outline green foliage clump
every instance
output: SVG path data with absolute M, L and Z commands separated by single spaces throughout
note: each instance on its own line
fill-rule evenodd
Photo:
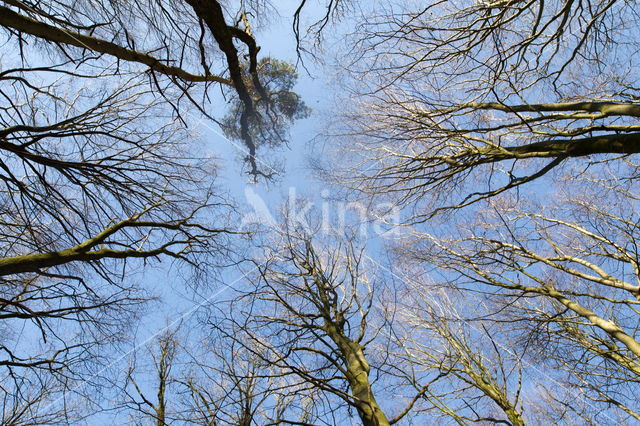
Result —
M 262 87 L 262 91 L 249 79 L 245 82 L 253 99 L 254 111 L 248 117 L 248 132 L 253 144 L 257 147 L 266 146 L 273 147 L 285 144 L 292 123 L 296 120 L 307 118 L 310 114 L 311 110 L 293 90 L 298 78 L 298 74 L 293 66 L 287 62 L 268 57 L 260 60 L 257 66 L 257 72 Z M 222 129 L 227 137 L 239 140 L 245 140 L 242 136 L 241 117 L 247 106 L 234 94 L 230 110 L 221 122 Z

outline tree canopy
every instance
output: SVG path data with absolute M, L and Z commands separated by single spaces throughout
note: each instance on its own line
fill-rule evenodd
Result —
M 257 0 L 51 1 L 3 0 L 0 7 L 0 424 L 237 424 L 241 425 L 426 424 L 633 424 L 640 421 L 640 287 L 638 167 L 640 148 L 639 5 L 625 0 L 481 0 L 365 3 L 354 0 L 299 1 L 285 6 Z M 241 163 L 219 156 L 227 142 L 240 151 Z M 266 159 L 273 154 L 287 167 L 277 171 Z M 211 145 L 210 133 L 222 138 Z

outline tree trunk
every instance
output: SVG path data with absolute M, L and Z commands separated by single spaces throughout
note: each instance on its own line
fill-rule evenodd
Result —
M 350 388 L 351 392 L 355 399 L 355 405 L 357 409 L 364 426 L 387 426 L 391 424 L 378 404 L 373 394 L 368 376 L 369 375 L 370 367 L 364 355 L 362 346 L 347 337 L 332 322 L 326 324 L 328 336 L 336 343 L 343 355 L 347 368 L 346 375 Z

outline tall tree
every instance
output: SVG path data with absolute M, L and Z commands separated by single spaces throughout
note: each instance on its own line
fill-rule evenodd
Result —
M 46 398 L 67 400 L 68 391 L 89 380 L 104 364 L 108 344 L 121 342 L 137 315 L 140 304 L 152 296 L 136 285 L 136 271 L 159 258 L 193 268 L 202 279 L 227 262 L 231 249 L 230 204 L 214 184 L 216 170 L 203 147 L 191 142 L 196 135 L 188 128 L 201 118 L 214 120 L 211 96 L 221 86 L 237 100 L 235 128 L 246 149 L 250 174 L 260 175 L 256 155 L 255 131 L 265 125 L 283 141 L 290 122 L 306 114 L 306 107 L 293 91 L 295 70 L 284 65 L 272 72 L 258 56 L 259 49 L 250 25 L 269 10 L 260 2 L 221 5 L 215 1 L 96 2 L 7 0 L 0 3 L 0 35 L 3 45 L 0 99 L 0 325 L 5 332 L 0 340 L 1 397 L 8 402 L 5 412 L 22 413 L 27 424 L 48 414 L 20 408 L 59 409 Z M 52 392 L 40 391 L 45 382 Z
M 387 425 L 394 421 L 386 415 L 377 400 L 372 377 L 369 349 L 378 334 L 388 325 L 385 311 L 381 317 L 375 302 L 376 286 L 372 277 L 365 274 L 363 253 L 350 242 L 333 246 L 321 246 L 302 235 L 291 233 L 266 257 L 267 261 L 259 266 L 259 277 L 249 289 L 243 290 L 217 315 L 212 316 L 210 323 L 217 331 L 253 353 L 264 363 L 274 368 L 278 375 L 295 377 L 298 385 L 290 390 L 298 393 L 300 385 L 319 390 L 325 397 L 317 399 L 311 413 L 321 413 L 304 422 L 329 421 L 340 422 L 348 412 L 342 411 L 353 407 L 364 425 Z
M 213 191 L 208 171 L 214 169 L 205 161 L 197 161 L 185 143 L 188 134 L 169 121 L 170 115 L 148 90 L 133 82 L 126 82 L 112 92 L 101 86 L 85 86 L 76 94 L 66 86 L 73 78 L 77 87 L 94 80 L 77 72 L 67 75 L 68 62 L 43 70 L 20 68 L 5 69 L 1 78 L 7 84 L 1 88 L 7 106 L 0 111 L 2 123 L 0 170 L 0 220 L 3 226 L 0 235 L 0 303 L 3 328 L 14 332 L 2 335 L 2 365 L 8 395 L 21 395 L 25 377 L 33 374 L 48 382 L 42 375 L 53 374 L 68 388 L 77 378 L 76 373 L 100 370 L 94 363 L 101 362 L 95 347 L 122 339 L 141 302 L 150 297 L 135 284 L 134 270 L 155 259 L 165 257 L 205 272 L 229 252 L 226 202 Z M 219 209 L 219 219 L 211 219 L 209 209 Z
M 575 414 L 596 421 L 618 417 L 624 421 L 638 420 L 637 403 L 639 345 L 637 329 L 638 305 L 637 197 L 627 192 L 619 195 L 608 188 L 597 194 L 597 200 L 588 195 L 572 197 L 551 207 L 528 206 L 522 201 L 508 208 L 504 204 L 478 216 L 478 222 L 447 237 L 423 235 L 421 241 L 407 248 L 403 257 L 423 265 L 432 265 L 444 279 L 440 284 L 450 291 L 463 291 L 478 295 L 489 308 L 487 312 L 469 313 L 465 317 L 470 321 L 482 320 L 501 325 L 514 351 L 522 354 L 524 361 L 539 368 L 558 372 L 548 377 L 572 392 L 549 393 L 560 405 L 559 413 L 566 409 L 575 410 Z M 581 405 L 576 406 L 576 394 L 588 399 L 593 411 Z
M 635 251 L 637 202 L 638 104 L 637 50 L 638 6 L 634 2 L 561 1 L 433 2 L 426 5 L 410 3 L 372 10 L 347 40 L 352 40 L 346 74 L 353 77 L 347 96 L 355 100 L 338 127 L 330 130 L 337 134 L 342 172 L 333 173 L 338 181 L 365 194 L 390 200 L 408 216 L 406 222 L 415 225 L 413 237 L 402 242 L 398 257 L 430 271 L 447 290 L 482 298 L 489 310 L 475 315 L 472 309 L 465 319 L 503 325 L 514 353 L 522 353 L 528 364 L 559 372 L 546 380 L 563 385 L 550 387 L 547 415 L 555 421 L 571 416 L 579 421 L 636 421 L 637 380 L 635 376 L 637 333 Z
M 370 193 L 398 193 L 404 200 L 432 202 L 430 207 L 417 216 L 424 218 L 443 210 L 464 206 L 538 179 L 575 158 L 587 165 L 626 157 L 639 152 L 637 55 L 638 6 L 631 1 L 546 1 L 466 1 L 461 3 L 433 2 L 426 5 L 408 4 L 385 10 L 376 8 L 349 38 L 354 39 L 349 68 L 355 79 L 348 96 L 359 95 L 351 113 L 346 114 L 344 127 L 334 130 L 345 136 L 344 146 L 366 165 L 354 174 L 349 165 L 342 179 Z

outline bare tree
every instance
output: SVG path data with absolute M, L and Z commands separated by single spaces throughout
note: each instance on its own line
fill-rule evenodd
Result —
M 260 348 L 248 350 L 245 346 L 248 342 L 240 344 L 235 340 L 227 337 L 226 330 L 224 334 L 216 333 L 206 339 L 202 350 L 193 349 L 189 351 L 188 367 L 179 382 L 183 386 L 181 418 L 189 424 L 235 424 L 248 426 L 258 424 L 303 424 L 310 416 L 305 406 L 305 399 L 312 397 L 316 391 L 310 386 L 293 382 L 254 352 Z M 294 418 L 300 419 L 300 423 L 290 420 Z
M 177 335 L 178 330 L 167 330 L 147 345 L 145 353 L 141 354 L 146 368 L 141 368 L 137 365 L 139 361 L 137 352 L 135 352 L 127 371 L 120 398 L 119 409 L 125 408 L 131 419 L 137 422 L 151 419 L 158 426 L 169 425 L 173 415 L 168 405 L 172 405 L 170 387 L 175 383 L 175 375 L 174 371 L 180 344 Z M 149 386 L 156 393 L 151 397 L 148 391 Z M 146 385 L 150 376 L 152 379 L 153 386 Z
M 288 405 L 280 424 L 340 423 L 349 415 L 349 407 L 355 408 L 363 424 L 372 425 L 431 420 L 446 416 L 461 424 L 470 421 L 487 421 L 519 425 L 524 424 L 521 399 L 522 371 L 518 356 L 501 346 L 493 332 L 477 324 L 474 329 L 459 315 L 447 297 L 436 298 L 427 287 L 411 288 L 410 281 L 399 283 L 404 296 L 399 296 L 382 282 L 384 272 L 351 240 L 313 241 L 301 234 L 289 233 L 280 244 L 273 244 L 261 264 L 259 276 L 249 288 L 243 289 L 225 305 L 217 306 L 208 322 L 222 340 L 253 355 L 266 369 L 261 373 L 280 380 L 278 395 L 318 392 L 314 406 L 299 414 Z M 294 413 L 305 416 L 297 421 Z
M 40 425 L 63 424 L 75 419 L 80 419 L 83 411 L 81 406 L 75 405 L 66 405 L 57 403 L 65 393 L 66 389 L 51 377 L 45 377 L 44 381 L 38 380 L 32 375 L 21 378 L 22 382 L 18 388 L 20 392 L 16 394 L 9 381 L 3 380 L 4 384 L 1 389 L 2 409 L 0 420 L 3 424 L 15 426 L 22 425 Z
M 562 409 L 571 408 L 577 393 L 592 400 L 592 406 L 609 408 L 613 412 L 603 414 L 638 420 L 635 394 L 638 384 L 639 345 L 637 335 L 638 274 L 636 202 L 638 198 L 626 191 L 621 194 L 609 187 L 595 195 L 600 202 L 596 202 L 589 196 L 573 197 L 553 207 L 525 207 L 523 200 L 511 207 L 502 205 L 480 216 L 480 221 L 451 238 L 427 236 L 415 247 L 407 248 L 406 257 L 434 266 L 447 280 L 446 288 L 481 294 L 491 308 L 484 316 L 486 320 L 506 324 L 507 334 L 530 362 L 565 372 L 559 380 L 576 392 L 566 392 L 557 398 Z M 603 412 L 580 409 L 577 414 L 595 420 Z
M 258 356 L 233 340 L 214 334 L 205 338 L 198 333 L 193 341 L 182 330 L 173 330 L 165 333 L 147 345 L 146 350 L 134 356 L 125 377 L 115 410 L 137 423 L 144 424 L 150 420 L 159 425 L 172 424 L 198 424 L 202 425 L 233 424 L 248 426 L 258 424 L 307 424 L 286 420 L 295 413 L 305 416 L 304 399 L 312 396 L 315 391 L 309 386 L 301 386 L 288 380 L 286 376 L 277 374 L 273 366 L 267 364 Z
M 498 328 L 509 351 L 524 356 L 523 376 L 531 376 L 533 365 L 554 373 L 537 387 L 551 390 L 536 401 L 527 398 L 526 403 L 540 418 L 594 422 L 636 421 L 637 309 L 636 239 L 638 127 L 637 40 L 637 5 L 626 2 L 562 1 L 526 1 L 411 4 L 375 9 L 347 40 L 353 40 L 347 71 L 353 78 L 346 96 L 356 100 L 339 127 L 332 130 L 340 144 L 342 172 L 332 172 L 338 181 L 365 194 L 389 199 L 411 216 L 405 221 L 415 225 L 415 238 L 401 244 L 399 259 L 430 271 L 449 294 L 461 293 L 480 298 L 488 307 L 475 317 L 472 309 L 462 315 L 473 324 L 493 324 L 485 339 L 495 339 Z M 471 347 L 458 331 L 449 332 L 431 324 L 431 331 L 450 343 L 453 335 L 461 347 Z M 501 389 L 516 412 L 520 410 L 511 385 Z M 428 348 L 433 367 L 451 357 Z
M 98 347 L 122 341 L 142 302 L 151 297 L 136 286 L 133 272 L 157 258 L 167 258 L 206 274 L 229 252 L 228 205 L 213 186 L 214 168 L 188 141 L 191 136 L 170 107 L 179 98 L 170 98 L 161 81 L 124 63 L 144 64 L 162 75 L 195 80 L 178 69 L 137 50 L 133 40 L 126 48 L 117 43 L 117 27 L 126 32 L 126 14 L 114 19 L 115 3 L 89 4 L 82 10 L 74 3 L 10 2 L 1 6 L 0 18 L 6 49 L 16 49 L 3 57 L 0 117 L 0 257 L 0 315 L 4 332 L 0 343 L 3 390 L 13 422 L 36 422 L 50 414 L 20 407 L 34 407 L 36 401 L 44 401 L 38 408 L 58 410 L 47 395 L 65 400 L 75 385 L 89 381 L 104 362 L 109 349 Z M 105 54 L 124 62 L 105 60 Z M 38 391 L 46 384 L 52 392 Z M 211 210 L 217 209 L 217 219 L 212 219 Z M 206 77 L 201 82 L 218 80 Z
M 364 425 L 383 425 L 391 422 L 377 401 L 371 374 L 379 369 L 370 365 L 372 343 L 388 323 L 388 312 L 375 306 L 376 291 L 384 291 L 365 272 L 365 258 L 353 243 L 348 242 L 335 246 L 320 245 L 303 236 L 291 234 L 266 257 L 258 277 L 249 289 L 241 290 L 219 314 L 213 315 L 210 325 L 220 333 L 252 353 L 281 376 L 298 384 L 290 392 L 301 392 L 300 387 L 314 389 L 320 392 L 311 409 L 311 417 L 296 421 L 289 416 L 274 424 L 326 423 L 339 422 L 347 413 L 344 409 L 355 408 Z M 385 355 L 378 357 L 384 363 Z
M 79 380 L 82 372 L 96 371 L 101 358 L 94 349 L 104 343 L 121 341 L 126 328 L 136 316 L 137 307 L 150 296 L 136 287 L 132 273 L 141 266 L 162 256 L 204 272 L 229 252 L 224 236 L 230 233 L 223 218 L 227 209 L 223 199 L 215 195 L 205 169 L 206 161 L 196 162 L 184 143 L 187 134 L 169 122 L 159 102 L 137 84 L 130 82 L 110 93 L 100 86 L 86 86 L 75 95 L 69 93 L 67 78 L 76 78 L 76 84 L 81 85 L 84 77 L 79 73 L 69 76 L 62 67 L 54 66 L 45 70 L 4 69 L 2 94 L 9 104 L 0 111 L 2 125 L 0 171 L 0 221 L 3 225 L 0 234 L 0 300 L 2 327 L 13 332 L 4 334 L 1 342 L 3 374 L 8 394 L 21 395 L 25 376 L 36 375 L 32 380 L 50 382 L 44 375 L 55 374 L 64 388 Z M 40 73 L 53 75 L 51 82 L 35 85 Z M 219 222 L 210 218 L 209 209 L 221 208 Z M 25 395 L 30 394 L 32 387 L 26 386 Z
M 394 367 L 394 374 L 400 375 L 418 391 L 407 410 L 425 414 L 434 419 L 439 415 L 447 417 L 460 424 L 468 422 L 486 422 L 525 425 L 521 398 L 523 369 L 519 361 L 519 356 L 497 340 L 498 334 L 494 328 L 486 328 L 482 322 L 471 322 L 463 312 L 474 310 L 474 314 L 480 316 L 481 306 L 468 296 L 459 301 L 440 289 L 431 287 L 419 279 L 407 282 L 407 289 L 394 325 L 394 341 L 397 346 Z
M 222 123 L 211 114 L 214 88 L 220 88 L 234 107 L 223 125 L 228 134 L 245 143 L 250 174 L 260 175 L 255 154 L 260 144 L 283 144 L 290 123 L 309 111 L 292 89 L 297 76 L 293 67 L 271 58 L 260 58 L 251 26 L 273 10 L 261 1 L 222 5 L 215 1 L 92 2 L 7 0 L 0 3 L 1 35 L 5 52 L 0 76 L 0 316 L 4 332 L 0 344 L 0 367 L 5 401 L 14 401 L 4 411 L 17 423 L 16 412 L 27 416 L 37 412 L 18 408 L 46 400 L 51 393 L 37 394 L 46 382 L 64 401 L 78 383 L 93 382 L 93 374 L 106 364 L 107 345 L 123 341 L 143 302 L 152 296 L 136 286 L 135 272 L 159 259 L 168 259 L 177 267 L 189 266 L 200 279 L 212 276 L 218 266 L 229 263 L 232 208 L 214 185 L 215 167 L 195 142 L 190 126 L 201 117 Z M 36 422 L 36 416 L 19 421 Z
M 303 116 L 306 109 L 302 101 L 290 102 L 295 95 L 290 88 L 272 87 L 269 83 L 269 70 L 258 58 L 259 47 L 252 33 L 250 18 L 254 11 L 270 13 L 270 9 L 262 2 L 240 2 L 236 5 L 221 5 L 218 1 L 207 2 L 198 0 L 122 3 L 106 1 L 80 5 L 74 2 L 61 2 L 49 3 L 13 0 L 0 7 L 0 24 L 7 31 L 23 62 L 28 59 L 31 43 L 71 62 L 64 70 L 69 73 L 86 72 L 95 78 L 110 81 L 132 73 L 141 81 L 147 81 L 154 92 L 171 106 L 177 119 L 186 123 L 184 103 L 215 123 L 215 117 L 208 112 L 212 87 L 220 87 L 237 100 L 237 111 L 235 123 L 237 138 L 245 144 L 250 173 L 255 176 L 261 174 L 256 159 L 256 151 L 262 140 L 256 138 L 256 128 L 270 129 L 279 136 L 270 143 L 283 143 L 290 121 L 300 117 L 294 113 L 297 108 Z M 32 68 L 47 70 L 50 64 L 43 65 L 36 62 Z M 284 95 L 289 93 L 286 105 L 280 104 Z M 280 72 L 294 73 L 282 68 Z
M 636 36 L 638 11 L 637 4 L 613 0 L 608 2 L 560 0 L 555 1 L 510 1 L 500 2 L 466 1 L 462 3 L 433 2 L 427 5 L 375 9 L 347 40 L 353 40 L 350 69 L 354 79 L 347 96 L 356 100 L 351 111 L 345 114 L 344 127 L 334 129 L 344 150 L 353 152 L 356 160 L 345 167 L 341 181 L 368 193 L 379 194 L 395 193 L 401 202 L 421 200 L 430 206 L 416 214 L 421 220 L 443 210 L 462 207 L 540 178 L 576 157 L 585 165 L 597 164 L 600 159 L 612 160 L 638 153 L 638 106 Z

